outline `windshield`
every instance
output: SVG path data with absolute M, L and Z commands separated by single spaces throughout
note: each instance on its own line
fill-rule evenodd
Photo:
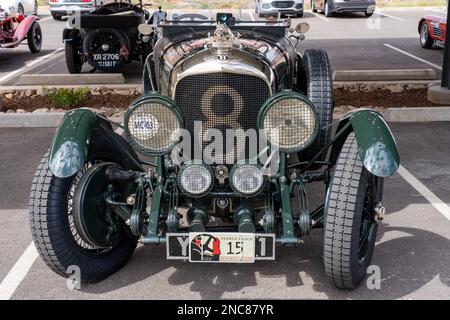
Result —
M 217 21 L 217 13 L 231 13 L 233 17 L 236 21 L 255 21 L 259 20 L 257 14 L 255 14 L 255 8 L 256 4 L 255 0 L 217 0 L 195 1 L 170 1 L 161 3 L 162 8 L 167 14 L 167 20 L 172 21 L 196 21 L 200 22 L 213 21 Z M 270 20 L 277 20 L 281 17 L 271 17 Z M 159 6 L 155 2 L 154 6 Z

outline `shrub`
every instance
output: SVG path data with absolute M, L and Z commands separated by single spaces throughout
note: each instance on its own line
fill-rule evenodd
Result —
M 89 92 L 89 88 L 85 87 L 79 87 L 81 88 L 71 89 L 64 88 L 58 89 L 53 89 L 48 93 L 48 97 L 52 103 L 57 107 L 63 108 L 65 107 L 76 108 L 81 106 L 85 101 Z

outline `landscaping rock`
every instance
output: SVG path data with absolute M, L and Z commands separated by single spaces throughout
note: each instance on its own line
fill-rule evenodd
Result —
M 392 93 L 401 93 L 405 91 L 405 85 L 403 84 L 399 84 L 395 85 L 391 85 L 387 87 L 387 91 L 388 90 Z
M 29 89 L 25 91 L 25 96 L 28 97 L 32 96 L 32 95 L 36 94 L 36 90 L 31 90 Z
M 34 113 L 45 113 L 49 111 L 49 109 L 47 108 L 39 108 L 31 112 Z
M 121 90 L 123 89 L 117 89 L 113 91 L 114 93 L 119 95 L 126 96 L 130 95 L 130 91 L 127 89 Z

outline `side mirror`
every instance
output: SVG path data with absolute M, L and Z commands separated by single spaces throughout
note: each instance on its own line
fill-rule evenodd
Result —
M 310 26 L 309 24 L 305 22 L 300 22 L 302 23 L 297 24 L 295 28 L 295 31 L 300 34 L 304 34 L 306 33 L 310 30 Z

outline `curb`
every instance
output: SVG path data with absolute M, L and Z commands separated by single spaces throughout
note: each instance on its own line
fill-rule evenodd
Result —
M 8 114 L 6 113 L 0 114 L 0 128 L 55 128 L 59 125 L 65 114 L 64 112 L 51 112 L 47 113 L 25 113 L 13 114 L 15 113 Z M 115 117 L 108 118 L 115 122 L 122 123 L 124 118 Z
M 0 114 L 0 128 L 29 128 L 52 127 L 57 127 L 61 121 L 65 113 L 16 113 L 4 114 Z
M 339 70 L 333 72 L 333 81 L 386 81 L 407 80 L 411 81 L 422 80 L 437 80 L 437 74 L 435 70 L 431 69 L 400 69 L 396 70 Z
M 390 108 L 386 110 L 383 114 L 384 118 L 389 122 L 445 122 L 450 121 L 450 107 L 428 107 L 414 108 L 404 107 L 402 108 Z
M 408 123 L 421 122 L 443 122 L 450 121 L 450 106 L 448 107 L 433 107 L 411 108 L 406 107 L 396 108 L 390 108 L 383 112 L 383 115 L 386 121 L 391 122 L 404 122 Z M 0 128 L 48 128 L 57 127 L 62 119 L 65 113 L 59 112 L 52 112 L 48 113 L 0 113 Z M 110 119 L 116 122 L 123 123 L 123 118 L 114 117 Z
M 437 84 L 438 85 L 433 85 L 428 88 L 427 97 L 428 100 L 435 103 L 440 104 L 445 104 L 449 102 L 450 102 L 450 89 L 448 88 L 442 87 L 441 85 Z
M 126 89 L 134 89 L 141 90 L 141 84 L 88 84 L 84 85 L 83 83 L 79 85 L 46 85 L 45 88 L 50 89 L 56 88 L 55 89 L 61 88 L 74 89 L 82 87 L 86 87 L 90 89 L 107 89 L 112 90 L 119 89 L 117 90 Z M 39 90 L 43 89 L 43 85 L 28 85 L 26 86 L 0 86 L 0 93 L 3 92 L 15 91 L 16 92 L 25 92 L 28 90 Z
M 334 88 L 341 88 L 351 86 L 373 86 L 378 88 L 387 87 L 395 85 L 414 86 L 427 87 L 434 84 L 439 84 L 441 80 L 418 80 L 410 81 L 406 80 L 392 81 L 385 80 L 387 81 L 333 81 Z M 46 89 L 54 89 L 62 88 L 75 89 L 81 87 L 86 87 L 90 89 L 106 89 L 113 90 L 130 89 L 141 90 L 141 83 L 124 83 L 122 84 L 95 84 L 51 85 L 46 85 Z M 18 92 L 25 92 L 28 90 L 39 90 L 43 88 L 43 85 L 28 85 L 24 86 L 0 86 L 0 93 L 13 91 Z
M 125 79 L 122 73 L 100 73 L 98 74 L 25 74 L 21 75 L 18 81 L 17 86 L 38 86 L 61 85 L 65 86 L 72 85 L 100 85 L 105 83 L 112 84 L 125 84 Z

